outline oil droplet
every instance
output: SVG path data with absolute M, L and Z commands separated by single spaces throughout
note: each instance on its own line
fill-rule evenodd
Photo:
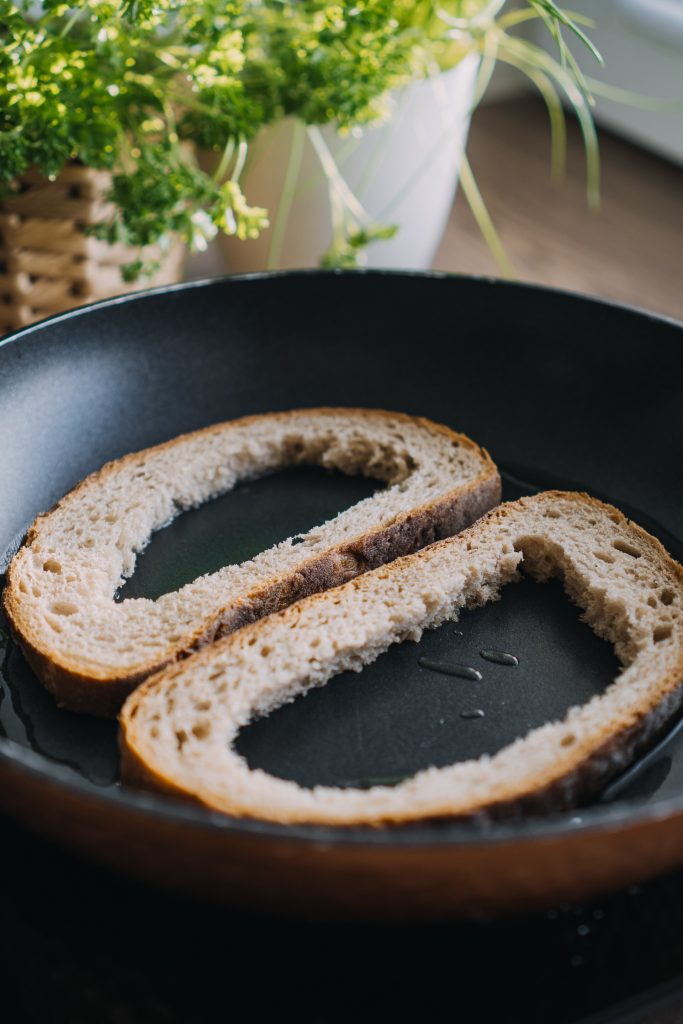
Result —
M 438 661 L 422 657 L 418 659 L 418 663 L 421 667 L 444 674 L 455 676 L 473 681 L 480 681 L 483 675 L 476 669 L 462 664 Z
M 472 710 L 465 710 L 460 713 L 460 717 L 464 719 L 476 719 L 485 717 L 485 712 L 481 709 L 474 709 Z
M 590 928 L 587 924 L 582 924 L 577 927 L 577 934 L 582 937 L 588 936 L 590 932 Z
M 480 651 L 481 657 L 491 662 L 502 665 L 511 666 L 517 666 L 519 663 L 519 659 L 514 655 L 501 651 L 490 649 L 485 649 Z

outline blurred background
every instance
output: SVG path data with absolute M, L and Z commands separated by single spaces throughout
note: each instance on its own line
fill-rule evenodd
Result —
M 613 299 L 679 318 L 683 316 L 680 270 L 683 245 L 683 0 L 579 0 L 569 14 L 551 0 L 448 0 L 437 9 L 425 0 L 363 0 L 359 3 L 284 2 L 234 3 L 229 9 L 219 0 L 104 3 L 84 0 L 74 4 L 32 3 L 0 18 L 4 42 L 0 78 L 0 334 L 55 313 L 124 291 L 203 276 L 305 266 L 415 268 L 512 277 Z
M 474 176 L 509 260 L 511 274 L 522 280 L 594 295 L 683 319 L 683 0 L 603 0 L 598 4 L 581 0 L 570 7 L 592 21 L 588 33 L 605 61 L 600 68 L 577 39 L 570 44 L 581 68 L 604 86 L 604 94 L 595 93 L 593 112 L 598 131 L 601 177 L 599 202 L 591 208 L 587 200 L 585 144 L 578 121 L 570 116 L 567 125 L 565 173 L 552 175 L 548 113 L 537 88 L 522 71 L 500 62 L 482 99 L 473 114 L 467 138 L 467 153 Z M 458 190 L 430 265 L 438 271 L 499 276 L 502 272 L 462 192 Z M 188 278 L 208 276 L 230 269 L 216 241 L 206 253 L 193 255 L 185 271 Z M 542 22 L 523 25 L 522 35 L 552 54 L 554 44 Z M 409 255 L 400 265 L 412 266 Z

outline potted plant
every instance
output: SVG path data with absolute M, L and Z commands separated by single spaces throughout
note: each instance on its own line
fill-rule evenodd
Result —
M 282 263 L 287 236 L 312 239 L 312 252 L 327 265 L 353 265 L 370 244 L 398 238 L 402 219 L 411 238 L 407 215 L 398 199 L 406 184 L 379 188 L 389 198 L 389 209 L 375 211 L 362 199 L 385 150 L 396 145 L 403 110 L 415 105 L 425 138 L 421 144 L 401 148 L 388 165 L 410 167 L 409 180 L 419 180 L 421 163 L 436 164 L 434 145 L 448 151 L 438 188 L 428 181 L 417 204 L 423 219 L 420 237 L 427 251 L 440 230 L 438 216 L 427 226 L 427 198 L 439 195 L 439 217 L 449 206 L 464 143 L 469 112 L 483 92 L 496 59 L 512 62 L 530 75 L 547 100 L 557 140 L 561 138 L 560 89 L 582 119 L 591 160 L 594 150 L 587 93 L 561 32 L 582 32 L 551 0 L 533 0 L 509 11 L 504 0 L 374 0 L 85 0 L 79 2 L 0 0 L 0 299 L 0 329 L 91 298 L 179 274 L 178 244 L 200 249 L 220 231 L 242 243 L 272 228 L 260 264 Z M 544 19 L 560 47 L 559 60 L 511 33 L 529 17 Z M 269 209 L 254 199 L 263 169 L 274 169 L 276 186 Z M 460 177 L 484 228 L 489 227 L 464 159 Z M 312 194 L 321 184 L 306 171 L 307 160 L 324 183 L 327 208 L 321 218 Z M 314 211 L 311 228 L 306 226 L 304 211 Z M 437 98 L 428 114 L 424 96 Z

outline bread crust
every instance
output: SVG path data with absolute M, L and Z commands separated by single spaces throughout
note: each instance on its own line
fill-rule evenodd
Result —
M 380 825 L 436 818 L 507 818 L 565 810 L 585 802 L 654 741 L 683 704 L 683 568 L 669 556 L 662 544 L 616 509 L 584 494 L 553 491 L 499 506 L 467 530 L 332 591 L 304 600 L 197 655 L 191 678 L 181 665 L 151 678 L 125 703 L 119 720 L 122 775 L 127 782 L 182 797 L 234 816 L 253 816 L 284 823 L 301 822 L 342 825 Z M 523 553 L 530 571 L 542 581 L 553 571 L 563 576 L 571 597 L 581 603 L 592 626 L 622 650 L 626 666 L 606 693 L 569 712 L 563 722 L 538 727 L 491 758 L 420 773 L 391 790 L 384 786 L 356 792 L 325 786 L 310 792 L 295 784 L 266 777 L 273 787 L 266 786 L 263 772 L 252 773 L 231 751 L 220 765 L 221 778 L 201 776 L 201 753 L 190 736 L 192 774 L 183 774 L 183 753 L 165 755 L 149 735 L 147 717 L 151 705 L 164 718 L 162 695 L 173 682 L 177 705 L 201 683 L 203 700 L 210 700 L 219 749 L 226 749 L 245 720 L 244 706 L 230 703 L 240 699 L 240 664 L 249 665 L 251 643 L 272 646 L 290 623 L 302 630 L 341 600 L 349 616 L 351 587 L 368 595 L 364 615 L 370 616 L 393 580 L 408 604 L 437 571 L 468 572 L 488 557 L 483 581 L 503 583 L 510 577 L 506 544 Z M 591 557 L 597 555 L 596 567 L 603 565 L 605 552 L 598 549 L 588 527 L 593 519 L 614 540 L 615 566 L 591 577 Z M 456 616 L 465 601 L 455 587 L 450 614 L 441 610 L 419 622 L 406 619 L 400 626 L 430 626 Z M 623 615 L 617 599 L 628 582 L 629 593 L 643 598 Z M 457 788 L 465 770 L 476 783 L 470 800 Z M 206 696 L 222 682 L 230 690 L 229 704 Z M 476 781 L 477 766 L 497 768 L 486 787 Z M 345 666 L 330 673 L 324 665 L 313 682 L 301 680 L 301 688 L 320 684 Z M 500 535 L 500 551 L 492 563 L 486 548 L 487 538 Z M 288 688 L 284 699 L 291 700 L 296 688 L 284 676 L 278 685 Z M 206 667 L 213 674 L 221 682 L 206 684 Z M 574 509 L 581 522 L 569 529 Z M 279 697 L 272 695 L 268 707 L 277 707 Z M 527 759 L 534 772 L 525 776 Z M 554 743 L 546 752 L 540 741 Z M 307 653 L 300 633 L 302 657 Z M 397 638 L 388 636 L 384 649 Z M 548 541 L 542 552 L 538 540 Z
M 501 501 L 501 479 L 489 453 L 466 436 L 424 418 L 380 410 L 320 407 L 243 417 L 184 434 L 163 443 L 110 462 L 80 482 L 49 511 L 37 517 L 9 567 L 2 602 L 13 636 L 21 647 L 31 667 L 59 705 L 74 711 L 107 717 L 115 716 L 128 694 L 149 675 L 211 643 L 230 632 L 316 592 L 335 587 L 350 578 L 462 529 Z M 106 488 L 110 479 L 127 467 L 135 467 L 144 459 L 181 448 L 193 439 L 203 440 L 219 434 L 271 420 L 295 426 L 303 418 L 332 416 L 354 419 L 367 425 L 369 433 L 378 420 L 419 428 L 451 445 L 456 444 L 476 456 L 481 471 L 465 483 L 448 489 L 436 499 L 418 505 L 348 541 L 344 541 L 311 558 L 302 558 L 292 571 L 276 574 L 245 592 L 230 595 L 226 603 L 185 632 L 180 643 L 168 649 L 163 656 L 141 661 L 133 670 L 113 671 L 106 667 L 101 670 L 73 656 L 64 657 L 50 645 L 50 639 L 26 616 L 27 596 L 21 592 L 21 556 L 36 543 L 53 515 L 75 496 Z

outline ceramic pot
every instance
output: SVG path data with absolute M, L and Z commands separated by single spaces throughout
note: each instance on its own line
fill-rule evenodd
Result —
M 345 137 L 338 136 L 332 124 L 320 129 L 320 136 L 334 159 L 345 184 L 375 222 L 400 225 L 398 234 L 391 240 L 372 243 L 363 255 L 367 266 L 422 269 L 430 267 L 452 206 L 458 178 L 459 165 L 467 137 L 479 60 L 478 55 L 470 55 L 453 69 L 437 77 L 412 83 L 395 96 L 393 116 L 386 122 Z M 269 209 L 271 225 L 257 240 L 244 242 L 222 234 L 218 242 L 228 272 L 316 266 L 332 241 L 332 212 L 328 186 L 319 155 L 304 126 L 291 117 L 264 129 L 252 144 L 241 182 L 249 202 Z M 291 201 L 281 204 L 289 171 Z

